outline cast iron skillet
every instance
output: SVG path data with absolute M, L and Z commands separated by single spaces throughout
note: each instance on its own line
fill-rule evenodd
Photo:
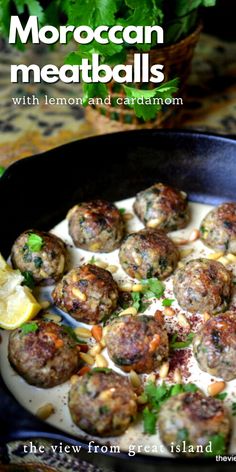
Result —
M 154 131 L 148 130 L 106 135 L 73 142 L 40 155 L 19 161 L 9 168 L 0 181 L 1 223 L 0 250 L 6 258 L 16 237 L 22 231 L 28 228 L 49 229 L 64 218 L 68 209 L 79 201 L 100 197 L 114 201 L 133 196 L 141 189 L 147 187 L 156 181 L 162 181 L 178 187 L 188 192 L 191 200 L 205 203 L 214 204 L 224 201 L 236 200 L 236 141 L 225 137 L 185 131 Z M 82 444 L 83 448 L 80 457 L 101 466 L 111 467 L 115 471 L 144 471 L 171 470 L 199 470 L 199 466 L 203 469 L 209 471 L 223 470 L 222 466 L 226 467 L 226 463 L 218 462 L 214 460 L 201 459 L 159 458 L 137 455 L 132 458 L 123 453 L 114 455 L 88 454 L 86 450 L 87 446 L 38 420 L 19 405 L 1 381 L 0 388 L 0 421 L 2 434 L 1 442 L 3 446 L 8 440 L 22 438 L 27 439 L 47 437 L 72 444 Z

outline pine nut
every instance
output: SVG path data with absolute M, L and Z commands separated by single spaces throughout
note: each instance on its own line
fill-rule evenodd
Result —
M 158 218 L 152 219 L 148 221 L 146 226 L 150 228 L 155 228 L 163 221 L 163 217 Z
M 199 239 L 200 235 L 200 231 L 197 229 L 193 229 L 193 230 L 190 234 L 188 240 L 192 242 L 197 241 L 195 240 Z
M 104 336 L 100 342 L 101 347 L 102 351 L 106 346 L 106 342 Z
M 119 287 L 121 291 L 128 292 L 132 291 L 132 284 L 128 284 L 128 283 L 124 285 Z
M 43 314 L 42 318 L 46 319 L 44 320 L 52 321 L 56 323 L 60 323 L 62 321 L 62 317 L 56 314 L 50 313 L 47 313 Z
M 134 215 L 132 213 L 126 212 L 128 213 L 124 213 L 123 218 L 125 221 L 128 221 L 134 218 Z
M 150 373 L 146 379 L 147 382 L 151 382 L 155 383 L 156 381 L 156 375 L 153 373 L 151 373 L 151 375 Z
M 181 250 L 180 253 L 181 258 L 184 258 L 190 255 L 191 253 L 192 255 L 193 249 L 189 248 L 190 249 Z
M 160 335 L 159 334 L 155 334 L 149 344 L 149 352 L 151 353 L 155 352 L 160 345 L 161 339 Z
M 189 243 L 189 240 L 177 238 L 171 238 L 174 243 L 178 246 L 185 245 Z
M 227 384 L 223 381 L 216 381 L 218 382 L 211 383 L 208 387 L 208 394 L 211 396 L 215 396 L 220 393 L 225 389 L 226 385 Z
M 137 403 L 143 405 L 147 403 L 148 401 L 148 400 L 145 394 L 143 394 L 137 397 Z
M 131 370 L 129 374 L 130 381 L 131 383 L 134 388 L 140 387 L 141 383 L 140 377 L 138 375 L 134 370 Z
M 75 287 L 73 287 L 72 290 L 71 289 L 73 295 L 77 298 L 82 301 L 86 301 L 87 299 L 86 294 L 82 293 L 80 290 Z
M 108 367 L 108 362 L 105 357 L 101 354 L 97 354 L 95 358 L 97 367 L 104 368 Z
M 109 265 L 108 264 L 107 269 L 111 274 L 112 272 L 112 274 L 117 272 L 118 268 L 116 265 Z
M 45 420 L 55 412 L 55 408 L 54 407 L 51 403 L 48 403 L 44 405 L 40 407 L 39 407 L 36 413 L 36 416 L 42 420 Z
M 101 340 L 103 336 L 103 331 L 102 326 L 98 325 L 94 325 L 91 330 L 91 333 L 95 340 L 99 343 Z
M 80 357 L 85 363 L 89 365 L 93 365 L 94 363 L 94 358 L 90 355 L 86 353 L 80 352 Z
M 70 382 L 73 386 L 73 384 L 77 383 L 78 379 L 79 381 L 79 376 L 75 374 L 76 375 L 72 375 L 70 379 Z
M 101 268 L 106 269 L 108 265 L 105 261 L 100 260 L 96 260 L 95 263 L 96 266 Z
M 88 352 L 88 354 L 92 356 L 92 357 L 96 357 L 96 355 L 100 353 L 102 349 L 101 345 L 99 344 L 95 344 Z
M 179 368 L 176 368 L 174 372 L 173 378 L 175 383 L 180 384 L 182 383 L 182 376 L 181 372 Z
M 135 316 L 137 315 L 137 311 L 136 308 L 135 308 L 131 306 L 131 307 L 128 308 L 122 311 L 119 315 L 119 316 L 130 315 Z
M 211 260 L 217 260 L 223 256 L 225 254 L 222 252 L 216 252 L 214 253 L 208 254 L 207 258 Z
M 226 254 L 228 255 L 226 256 L 229 261 L 232 262 L 236 262 L 236 255 L 229 253 L 230 254 Z
M 169 307 L 165 307 L 164 311 L 164 315 L 169 316 L 174 316 L 175 314 L 175 310 L 173 308 Z
M 218 262 L 223 263 L 221 264 L 226 265 L 230 262 L 229 261 L 226 257 L 222 256 L 224 257 L 220 257 L 218 260 Z
M 190 328 L 190 325 L 187 319 L 184 314 L 180 313 L 178 315 L 178 322 L 181 327 L 186 328 Z
M 100 243 L 94 243 L 90 245 L 89 250 L 92 251 L 96 252 L 97 251 L 100 249 L 101 245 Z
M 90 338 L 91 336 L 91 331 L 89 329 L 81 327 L 76 327 L 74 330 L 75 334 L 79 337 L 86 338 Z
M 180 263 L 179 261 L 177 267 L 181 269 L 183 268 L 185 264 L 184 263 L 180 261 Z
M 48 301 L 46 299 L 44 302 L 43 300 L 40 304 L 42 309 L 46 309 L 50 307 L 49 306 L 52 304 Z
M 161 379 L 163 379 L 167 377 L 169 370 L 169 362 L 164 362 L 161 366 L 159 371 L 159 375 Z
M 106 402 L 110 400 L 112 396 L 112 392 L 111 389 L 107 389 L 109 390 L 103 390 L 99 395 L 99 400 Z
M 211 317 L 209 313 L 207 312 L 205 312 L 203 313 L 204 321 L 208 321 Z
M 141 284 L 134 284 L 132 287 L 132 292 L 141 292 L 143 289 L 143 285 Z

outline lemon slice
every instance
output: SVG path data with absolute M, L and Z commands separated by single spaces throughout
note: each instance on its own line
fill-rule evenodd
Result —
M 11 330 L 16 328 L 35 317 L 41 309 L 41 306 L 34 297 L 29 288 L 20 284 L 25 280 L 18 270 L 11 269 L 0 255 L 0 327 L 6 329 Z

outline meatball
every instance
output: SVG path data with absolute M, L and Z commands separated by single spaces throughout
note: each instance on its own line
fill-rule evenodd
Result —
M 181 192 L 169 186 L 159 183 L 157 183 L 149 188 L 137 194 L 133 207 L 136 214 L 147 227 L 155 228 L 159 228 L 167 232 L 170 231 L 174 231 L 185 227 L 189 220 L 189 215 L 187 199 L 187 195 L 183 192 Z
M 102 252 L 107 253 L 113 251 L 119 247 L 124 234 L 124 223 L 120 212 L 114 204 L 101 200 L 95 200 L 87 203 L 81 203 L 73 207 L 69 212 L 67 217 L 69 224 L 69 233 L 71 236 L 76 247 L 95 252 Z
M 185 455 L 191 455 L 202 452 L 199 446 L 205 450 L 206 446 L 212 449 L 212 443 L 215 435 L 221 435 L 227 448 L 230 432 L 230 420 L 229 415 L 224 406 L 222 401 L 214 398 L 205 396 L 201 391 L 183 393 L 169 398 L 162 406 L 159 415 L 158 425 L 161 439 L 167 448 L 173 453 L 181 453 Z M 188 445 L 192 450 L 187 452 Z
M 114 280 L 110 272 L 95 265 L 90 264 L 86 264 L 80 267 L 72 269 L 69 273 L 65 275 L 52 292 L 52 296 L 56 305 L 79 321 L 90 324 L 97 324 L 105 317 L 109 316 L 117 307 L 119 293 L 117 284 Z
M 182 308 L 190 312 L 194 313 L 198 312 L 202 313 L 206 311 L 215 314 L 226 310 L 230 301 L 231 291 L 231 275 L 227 270 L 220 262 L 202 258 L 188 261 L 182 268 L 180 268 L 176 271 L 173 282 L 174 293 L 179 304 Z
M 139 373 L 148 373 L 156 369 L 164 359 L 168 358 L 168 338 L 167 333 L 163 326 L 164 322 L 159 321 L 152 317 L 144 315 L 136 316 L 127 315 L 115 319 L 111 324 L 106 327 L 106 331 L 105 340 L 109 355 L 114 363 L 127 372 L 134 370 Z
M 24 232 L 19 236 L 12 247 L 11 256 L 13 267 L 19 269 L 22 273 L 26 272 L 31 274 L 36 284 L 46 285 L 50 285 L 52 284 L 61 278 L 65 270 L 66 256 L 66 247 L 63 241 L 53 234 L 32 229 Z
M 69 394 L 69 409 L 74 423 L 80 428 L 90 434 L 100 436 L 116 436 L 122 434 L 127 429 L 137 413 L 137 408 L 136 397 L 127 378 L 116 373 L 109 369 L 102 369 L 96 368 L 79 378 L 77 382 L 72 385 Z
M 226 381 L 229 381 L 236 378 L 236 313 L 229 311 L 211 318 L 204 324 L 195 336 L 193 342 L 193 352 L 201 370 L 208 372 L 211 375 L 219 377 Z
M 229 252 L 235 254 L 236 254 L 236 203 L 226 203 L 219 206 L 208 213 L 201 223 L 200 229 L 201 239 L 203 243 L 217 251 Z
M 120 248 L 119 257 L 121 265 L 125 272 L 132 277 L 138 279 L 156 277 L 163 279 L 167 277 L 172 273 L 176 266 L 179 258 L 179 253 L 177 248 L 175 245 L 162 230 L 150 229 L 144 229 L 136 233 L 129 234 L 125 239 Z
M 78 348 L 75 341 L 68 332 L 65 326 L 51 322 L 34 320 L 34 321 L 23 325 L 11 333 L 9 338 L 8 353 L 9 361 L 14 369 L 30 384 L 42 388 L 49 388 L 60 384 L 68 380 L 72 374 L 76 372 L 79 366 Z

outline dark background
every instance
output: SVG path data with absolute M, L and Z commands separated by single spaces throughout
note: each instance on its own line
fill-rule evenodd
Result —
M 230 41 L 236 41 L 236 0 L 218 0 L 216 6 L 213 8 L 204 8 L 203 14 L 204 22 L 204 32 L 215 35 L 222 39 Z

